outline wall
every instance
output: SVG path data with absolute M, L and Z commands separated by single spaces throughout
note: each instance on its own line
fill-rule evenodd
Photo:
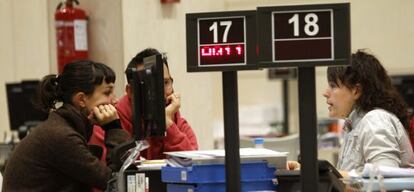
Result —
M 160 1 L 148 0 L 143 0 L 139 1 L 133 0 L 123 0 L 123 24 L 124 49 L 125 48 L 124 56 L 125 64 L 141 50 L 148 47 L 152 47 L 167 53 L 169 64 L 170 72 L 174 80 L 174 91 L 182 93 L 182 104 L 180 110 L 182 114 L 188 121 L 197 135 L 200 149 L 210 149 L 213 147 L 212 136 L 212 131 L 215 108 L 220 108 L 220 106 L 214 104 L 213 98 L 219 94 L 214 91 L 217 85 L 215 80 L 220 78 L 217 73 L 186 73 L 185 16 L 186 13 L 195 12 L 204 12 L 212 10 L 218 11 L 223 9 L 224 5 L 223 1 L 214 1 L 204 0 L 190 1 L 184 0 L 176 4 L 161 4 Z
M 8 82 L 19 82 L 26 79 L 37 79 L 49 73 L 49 52 L 48 37 L 49 33 L 48 29 L 47 10 L 47 0 L 32 1 L 18 0 L 1 0 L 0 3 L 0 75 L 0 139 L 2 139 L 4 132 L 9 130 L 9 124 L 5 83 Z
M 123 71 L 124 69 L 123 52 L 122 21 L 121 5 L 123 1 L 103 0 L 80 0 L 79 7 L 84 10 L 88 16 L 88 39 L 89 59 L 106 64 L 112 68 L 115 72 L 117 77 L 116 84 L 120 86 L 115 86 L 115 91 L 118 96 L 123 95 L 125 87 L 121 86 L 125 83 Z M 48 0 L 48 21 L 49 23 L 48 28 L 50 32 L 49 41 L 50 48 L 49 50 L 51 73 L 57 73 L 56 45 L 54 14 L 57 6 L 61 0 Z
M 130 1 L 123 1 L 124 27 L 124 41 L 125 53 L 124 60 L 128 60 L 139 50 L 149 46 L 155 47 L 167 52 L 172 64 L 171 71 L 175 79 L 175 89 L 183 93 L 183 103 L 182 112 L 192 125 L 199 138 L 202 148 L 210 148 L 212 140 L 203 138 L 211 138 L 211 129 L 216 126 L 212 121 L 218 124 L 222 123 L 223 112 L 222 105 L 222 98 L 221 73 L 217 72 L 207 73 L 185 73 L 185 40 L 184 13 L 193 12 L 230 10 L 245 10 L 254 9 L 258 6 L 276 5 L 325 3 L 349 2 L 347 1 L 332 1 L 314 0 L 310 1 L 300 0 L 231 0 L 208 2 L 210 1 L 182 1 L 178 4 L 162 5 L 156 1 Z M 382 54 L 381 58 L 389 58 L 384 60 L 384 64 L 391 72 L 404 71 L 414 71 L 408 64 L 403 64 L 398 68 L 389 64 L 386 60 L 406 61 L 410 61 L 407 41 L 403 43 L 391 37 L 392 42 L 385 42 L 381 41 L 386 36 L 402 37 L 394 27 L 385 29 L 386 33 L 370 34 L 370 27 L 378 28 L 372 31 L 380 31 L 382 13 L 387 9 L 387 16 L 393 25 L 407 27 L 402 23 L 409 22 L 411 17 L 409 10 L 401 12 L 401 9 L 411 9 L 413 1 L 403 0 L 395 2 L 366 0 L 368 1 L 351 1 L 352 48 L 354 50 L 360 47 L 369 47 L 378 55 Z M 281 105 L 281 82 L 267 80 L 265 69 L 261 71 L 244 71 L 238 73 L 239 93 L 239 100 L 240 106 L 247 105 L 276 104 Z M 321 96 L 326 86 L 325 73 L 326 67 L 318 67 L 316 71 L 317 111 L 319 118 L 327 117 L 327 107 L 325 103 L 325 99 Z M 298 129 L 297 114 L 297 82 L 294 80 L 289 83 L 290 87 L 289 93 L 292 97 L 289 104 L 290 108 L 290 125 L 294 132 Z M 386 54 L 395 52 L 394 50 L 398 50 L 401 54 L 397 56 Z M 402 33 L 409 38 L 411 29 Z M 377 6 L 372 6 L 373 2 Z M 383 42 L 379 46 L 378 42 Z
M 412 25 L 412 18 L 414 18 L 414 1 L 406 0 L 389 1 L 385 0 L 354 0 L 350 1 L 336 0 L 238 0 L 226 0 L 226 10 L 243 10 L 254 9 L 258 6 L 271 6 L 297 4 L 339 3 L 347 2 L 351 2 L 351 41 L 352 51 L 362 48 L 367 48 L 379 58 L 390 74 L 405 74 L 414 73 L 414 66 L 413 68 L 414 58 L 410 56 L 414 46 L 414 25 Z M 316 67 L 316 74 L 317 113 L 319 119 L 328 117 L 328 113 L 326 101 L 322 94 L 327 86 L 326 77 L 326 67 Z M 268 95 L 275 95 L 274 90 L 278 90 L 273 83 L 268 81 L 265 85 L 255 86 L 255 91 L 249 91 L 239 95 L 241 101 L 250 100 L 247 98 L 261 98 L 255 103 L 273 103 L 281 98 L 276 97 L 272 100 Z M 298 129 L 297 114 L 297 89 L 297 81 L 291 81 L 289 94 L 293 97 L 290 101 L 290 127 L 292 127 L 294 132 Z M 239 82 L 249 79 L 249 85 L 262 84 L 267 73 L 260 71 L 256 71 L 247 76 L 239 75 Z M 247 102 L 240 102 L 241 105 Z M 246 78 L 254 76 L 256 78 Z
M 57 73 L 55 28 L 54 21 L 54 12 L 60 0 L 40 0 L 36 1 L 24 0 L 0 0 L 0 41 L 0 65 L 3 70 L 0 71 L 0 108 L 2 112 L 0 114 L 0 140 L 5 131 L 9 131 L 9 122 L 7 108 L 7 103 L 5 93 L 5 83 L 20 81 L 26 79 L 39 79 L 48 73 Z M 114 69 L 118 77 L 117 83 L 124 85 L 123 71 L 124 67 L 123 57 L 121 6 L 121 1 L 103 0 L 90 0 L 86 1 L 81 1 L 80 7 L 87 11 L 89 16 L 88 39 L 90 59 L 107 64 Z M 123 94 L 124 86 L 116 86 L 116 93 L 119 95 Z
M 346 2 L 337 0 L 225 0 L 218 1 L 202 0 L 182 0 L 177 4 L 163 5 L 157 0 L 124 0 L 120 1 L 106 0 L 81 0 L 81 6 L 90 14 L 89 36 L 90 54 L 92 59 L 103 62 L 114 68 L 118 76 L 117 85 L 117 94 L 122 96 L 125 83 L 123 76 L 123 71 L 127 62 L 140 50 L 149 46 L 157 48 L 168 53 L 175 89 L 183 94 L 182 112 L 193 127 L 199 139 L 201 149 L 210 149 L 213 145 L 213 137 L 212 130 L 215 122 L 222 122 L 222 110 L 221 73 L 217 72 L 207 73 L 186 73 L 185 33 L 185 13 L 230 10 L 241 10 L 254 9 L 258 6 L 292 4 Z M 0 0 L 0 69 L 0 132 L 9 130 L 4 82 L 19 81 L 23 79 L 39 78 L 47 74 L 56 72 L 56 60 L 53 16 L 54 10 L 59 0 Z M 414 16 L 414 0 L 397 0 L 393 1 L 383 0 L 351 0 L 351 29 L 352 49 L 368 48 L 379 57 L 391 74 L 414 73 L 412 52 L 414 43 L 414 26 L 411 21 Z M 239 105 L 271 104 L 280 105 L 281 92 L 280 81 L 267 81 L 266 70 L 258 71 L 239 72 Z M 321 95 L 326 86 L 325 73 L 325 67 L 316 68 L 317 108 L 318 117 L 327 117 L 327 107 L 324 99 Z M 293 127 L 297 127 L 297 117 L 294 111 L 297 107 L 297 103 L 292 97 L 290 105 Z M 290 84 L 290 94 L 293 98 L 297 92 L 297 84 L 293 80 Z

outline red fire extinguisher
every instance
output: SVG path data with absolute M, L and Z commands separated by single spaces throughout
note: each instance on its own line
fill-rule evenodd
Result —
M 78 0 L 65 0 L 57 6 L 55 14 L 55 20 L 57 43 L 57 53 L 58 71 L 60 74 L 63 70 L 64 65 L 75 60 L 85 59 L 89 58 L 88 57 L 87 17 L 85 11 L 74 7 L 74 3 L 79 4 Z

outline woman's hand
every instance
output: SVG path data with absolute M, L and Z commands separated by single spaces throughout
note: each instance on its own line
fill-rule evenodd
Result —
M 172 125 L 175 120 L 175 114 L 179 109 L 181 105 L 181 98 L 180 93 L 173 93 L 166 98 L 166 102 L 169 103 L 166 107 L 165 109 L 166 117 L 166 124 L 167 128 Z
M 286 169 L 289 170 L 300 170 L 301 164 L 296 161 L 287 161 L 287 164 Z
M 103 105 L 99 105 L 93 108 L 93 121 L 97 124 L 101 126 L 113 121 L 114 120 L 119 119 L 116 108 L 111 104 L 101 104 Z

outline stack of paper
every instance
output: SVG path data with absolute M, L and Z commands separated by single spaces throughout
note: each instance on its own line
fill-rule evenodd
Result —
M 167 162 L 170 166 L 177 167 L 186 167 L 191 166 L 194 164 L 205 164 L 220 163 L 224 163 L 225 159 L 225 150 L 201 150 L 199 151 L 185 151 L 169 152 L 165 152 L 168 157 Z M 240 156 L 241 162 L 265 161 L 279 169 L 286 169 L 287 152 L 279 152 L 263 148 L 240 148 Z
M 166 161 L 163 159 L 159 160 L 146 160 L 136 161 L 135 163 L 137 167 L 137 169 L 141 171 L 152 170 L 161 170 L 161 167 L 166 166 Z

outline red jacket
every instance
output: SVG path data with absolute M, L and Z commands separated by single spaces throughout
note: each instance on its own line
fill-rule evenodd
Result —
M 191 127 L 178 111 L 175 115 L 177 120 L 171 126 L 167 128 L 166 133 L 167 131 L 166 137 L 162 138 L 148 138 L 147 140 L 151 146 L 147 149 L 141 152 L 141 154 L 144 158 L 149 159 L 165 159 L 163 152 L 174 151 L 197 150 L 198 148 L 196 137 Z M 123 130 L 124 129 L 132 135 L 132 121 L 131 102 L 128 96 L 126 94 L 115 106 L 118 112 L 120 119 Z M 104 143 L 103 144 L 105 133 L 100 126 L 95 126 L 90 141 L 89 139 L 89 144 L 98 145 L 102 147 L 103 151 L 102 160 L 104 160 L 106 156 L 106 149 Z

